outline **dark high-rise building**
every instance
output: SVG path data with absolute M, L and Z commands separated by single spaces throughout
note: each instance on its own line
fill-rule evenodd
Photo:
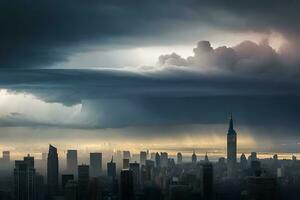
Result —
M 73 181 L 74 179 L 74 175 L 72 174 L 64 174 L 61 176 L 62 188 L 64 192 L 66 184 L 70 181 Z
M 34 200 L 45 200 L 45 191 L 44 176 L 41 175 L 37 173 L 35 175 L 35 197 L 36 199 Z
M 213 165 L 209 162 L 207 162 L 202 165 L 202 191 L 203 199 L 205 200 L 209 200 L 213 199 Z
M 135 192 L 139 190 L 140 188 L 140 167 L 139 163 L 130 163 L 129 165 L 129 169 L 132 171 L 133 175 L 133 180 L 134 190 Z
M 134 189 L 133 172 L 131 170 L 127 169 L 123 169 L 122 171 L 121 169 L 120 186 L 120 192 L 121 200 L 132 200 L 134 197 Z
M 160 156 L 158 152 L 155 154 L 155 161 L 156 167 L 160 167 Z
M 153 176 L 153 172 L 155 164 L 155 162 L 151 160 L 146 160 L 145 173 L 146 173 L 144 177 L 144 181 L 143 179 L 144 183 L 146 181 L 151 181 Z
M 237 158 L 237 135 L 235 129 L 234 131 L 233 122 L 232 114 L 230 119 L 229 126 L 229 127 L 227 135 L 227 160 L 228 176 L 232 177 L 235 171 L 236 164 Z
M 181 152 L 178 152 L 177 155 L 177 164 L 181 164 L 182 162 L 182 156 Z
M 64 198 L 66 200 L 76 200 L 80 199 L 78 197 L 78 186 L 77 182 L 73 181 L 68 181 L 68 182 L 65 187 Z
M 166 152 L 161 152 L 160 159 L 160 166 L 163 167 L 168 167 L 168 153 Z
M 58 184 L 59 164 L 57 150 L 54 146 L 50 145 L 49 144 L 49 149 L 47 161 L 47 181 L 48 193 L 49 197 L 50 197 L 56 194 L 58 190 Z
M 140 153 L 140 163 L 141 165 L 145 165 L 145 163 L 147 159 L 147 153 L 148 152 L 142 151 Z
M 116 164 L 117 163 L 113 162 L 113 156 L 111 160 L 111 161 L 107 163 L 107 174 L 108 176 L 113 178 L 113 180 L 116 176 Z
M 242 169 L 246 169 L 247 167 L 247 159 L 244 153 L 243 153 L 240 158 L 240 165 Z
M 78 161 L 77 154 L 77 150 L 67 150 L 67 173 L 74 174 L 74 177 L 77 173 L 77 169 Z
M 14 177 L 14 196 L 15 200 L 32 200 L 36 199 L 35 186 L 35 177 L 34 158 L 32 157 L 28 156 L 23 158 L 25 159 L 23 160 L 16 160 L 15 162 Z
M 124 158 L 123 161 L 123 169 L 128 169 L 129 167 L 129 162 L 130 162 L 128 158 Z
M 80 200 L 84 200 L 89 199 L 89 177 L 90 179 L 89 172 L 89 166 L 87 165 L 79 165 L 78 168 L 78 190 L 79 198 Z
M 192 163 L 196 163 L 197 161 L 197 157 L 195 151 L 196 150 L 193 150 L 192 159 Z
M 101 175 L 102 169 L 102 153 L 90 153 L 90 176 L 93 177 L 97 177 Z

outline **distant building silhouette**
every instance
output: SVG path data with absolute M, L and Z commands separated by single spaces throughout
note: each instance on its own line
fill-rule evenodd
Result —
M 204 162 L 205 160 L 206 163 L 209 162 L 209 159 L 206 151 Z
M 36 195 L 35 184 L 35 173 L 34 162 L 34 158 L 29 156 L 25 157 L 24 156 L 24 160 L 16 160 L 15 162 L 14 177 L 14 199 L 17 200 L 35 200 Z
M 122 171 L 121 169 L 120 186 L 120 194 L 121 200 L 133 200 L 134 198 L 134 181 L 133 174 L 132 170 L 128 169 L 123 169 Z
M 178 152 L 177 155 L 177 164 L 181 164 L 182 162 L 182 158 L 183 160 L 181 152 Z
M 116 164 L 117 163 L 113 162 L 113 156 L 111 160 L 111 161 L 107 163 L 107 174 L 108 176 L 113 178 L 114 180 L 116 177 Z
M 163 167 L 168 167 L 168 153 L 166 152 L 161 152 L 160 159 L 160 166 Z
M 123 169 L 128 169 L 129 168 L 129 164 L 130 160 L 128 158 L 124 158 L 123 161 Z
M 255 152 L 251 152 L 250 157 L 249 155 L 248 159 L 250 163 L 253 161 L 257 161 L 258 160 L 257 157 L 257 153 Z
M 50 145 L 49 144 L 49 149 L 47 161 L 47 182 L 48 192 L 48 196 L 53 196 L 57 193 L 58 189 L 58 184 L 59 164 L 57 150 L 54 146 Z
M 123 158 L 125 158 L 130 159 L 131 157 L 130 151 L 123 151 Z
M 90 153 L 90 176 L 93 177 L 97 177 L 101 175 L 102 171 L 102 153 Z
M 227 135 L 227 164 L 228 176 L 232 177 L 234 174 L 236 170 L 237 154 L 237 135 L 235 129 L 234 131 L 233 122 L 232 114 L 230 119 L 229 126 L 229 127 Z
M 3 151 L 2 153 L 3 157 L 2 155 L 2 160 L 5 162 L 10 162 L 10 151 Z
M 74 177 L 77 173 L 77 169 L 78 161 L 77 154 L 77 150 L 67 150 L 67 173 L 75 174 L 74 175 Z
M 161 159 L 159 154 L 158 151 L 155 155 L 155 161 L 156 167 L 160 167 L 161 165 Z
M 247 159 L 244 153 L 243 152 L 240 158 L 240 163 L 241 169 L 246 169 L 248 164 Z
M 141 151 L 140 154 L 140 163 L 141 165 L 145 165 L 145 164 L 147 157 L 147 152 L 143 151 Z
M 137 192 L 140 188 L 140 167 L 139 163 L 130 163 L 129 165 L 129 169 L 132 171 L 133 175 L 133 179 L 134 191 Z
M 195 152 L 195 150 L 193 150 L 192 159 L 192 163 L 194 163 L 194 165 L 197 161 L 197 156 Z

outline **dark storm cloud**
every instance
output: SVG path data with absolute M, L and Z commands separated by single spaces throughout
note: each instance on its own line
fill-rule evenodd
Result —
M 266 78 L 260 75 L 244 77 L 231 75 L 205 75 L 179 67 L 180 68 L 166 68 L 163 72 L 141 73 L 118 70 L 56 70 L 52 69 L 22 70 L 2 70 L 0 77 L 0 87 L 8 89 L 13 92 L 23 92 L 32 94 L 46 102 L 57 102 L 67 106 L 82 103 L 82 113 L 86 118 L 86 122 L 80 122 L 72 124 L 38 123 L 29 119 L 25 120 L 19 116 L 11 116 L 2 120 L 0 126 L 59 126 L 78 128 L 101 128 L 156 125 L 189 124 L 193 123 L 206 124 L 225 123 L 230 112 L 234 113 L 240 124 L 249 125 L 262 125 L 266 126 L 279 125 L 295 128 L 299 122 L 300 101 L 299 96 L 300 84 L 286 78 L 281 80 Z
M 299 32 L 300 21 L 299 10 L 300 2 L 296 1 L 263 0 L 258 3 L 253 1 L 239 1 L 235 0 L 227 1 L 190 0 L 186 1 L 162 1 L 156 0 L 148 1 L 132 0 L 128 1 L 118 0 L 105 1 L 57 0 L 26 1 L 20 0 L 15 1 L 3 0 L 0 4 L 0 67 L 39 67 L 52 65 L 58 62 L 65 61 L 70 54 L 86 49 L 90 45 L 97 45 L 101 47 L 107 45 L 128 46 L 169 43 L 180 42 L 180 38 L 169 38 L 177 32 L 179 36 L 186 35 L 178 33 L 193 33 L 194 27 L 216 27 L 220 29 L 232 31 L 247 31 L 252 30 L 260 32 L 277 31 L 296 41 L 295 37 Z

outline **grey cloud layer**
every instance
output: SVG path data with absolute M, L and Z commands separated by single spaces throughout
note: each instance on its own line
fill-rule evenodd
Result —
M 0 39 L 0 67 L 40 67 L 52 65 L 58 62 L 65 61 L 69 55 L 87 48 L 91 45 L 103 46 L 107 45 L 119 47 L 123 45 L 129 46 L 142 45 L 160 45 L 164 43 L 177 43 L 186 39 L 185 35 L 193 34 L 195 27 L 205 29 L 209 26 L 228 31 L 254 31 L 263 32 L 276 31 L 282 33 L 298 47 L 297 35 L 299 34 L 299 1 L 262 0 L 258 3 L 253 1 L 221 0 L 212 1 L 204 0 L 192 0 L 182 1 L 178 0 L 168 1 L 161 1 L 157 0 L 147 1 L 132 0 L 128 1 L 118 0 L 104 1 L 56 0 L 26 1 L 19 0 L 15 1 L 3 0 L 0 4 L 0 24 L 1 28 Z
M 201 123 L 223 123 L 230 112 L 234 112 L 240 124 L 251 125 L 278 126 L 291 127 L 295 128 L 299 122 L 300 105 L 299 92 L 300 85 L 287 79 L 268 79 L 257 76 L 248 77 L 215 75 L 210 76 L 179 68 L 167 68 L 164 72 L 154 73 L 140 73 L 116 70 L 2 70 L 0 77 L 0 87 L 17 92 L 26 92 L 34 95 L 46 102 L 58 102 L 66 105 L 83 104 L 82 112 L 86 117 L 86 123 L 65 125 L 66 127 L 81 128 L 103 128 L 154 125 L 163 125 Z M 0 123 L 3 126 L 34 126 L 38 125 L 59 126 L 65 126 L 60 124 L 40 124 L 31 120 L 15 121 L 6 119 Z

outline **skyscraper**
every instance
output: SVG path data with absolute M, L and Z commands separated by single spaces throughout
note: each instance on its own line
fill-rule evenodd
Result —
M 123 151 L 123 158 L 127 158 L 130 159 L 131 157 L 130 151 Z
M 65 188 L 65 187 L 69 181 L 73 181 L 74 179 L 74 175 L 72 174 L 63 174 L 61 177 L 61 185 L 64 192 Z
M 78 166 L 78 187 L 79 199 L 81 200 L 85 200 L 90 198 L 88 198 L 89 194 L 89 166 L 83 164 Z
M 121 200 L 132 200 L 134 196 L 134 189 L 133 172 L 131 170 L 127 169 L 123 170 L 121 170 L 121 175 L 120 180 L 121 178 L 120 191 Z
M 107 174 L 108 176 L 113 178 L 113 180 L 116 176 L 116 164 L 117 163 L 113 162 L 113 156 L 111 160 L 111 161 L 107 163 Z
M 145 165 L 145 164 L 147 157 L 147 153 L 145 151 L 141 151 L 140 154 L 140 163 L 141 165 Z
M 155 154 L 155 161 L 156 167 L 160 167 L 160 156 L 158 152 Z
M 49 149 L 47 161 L 47 178 L 48 194 L 50 197 L 56 194 L 58 189 L 58 177 L 59 169 L 58 165 L 59 165 L 58 161 L 58 157 L 57 150 L 54 146 L 50 145 L 49 144 Z
M 161 152 L 160 161 L 160 166 L 163 167 L 168 167 L 168 153 L 166 152 Z
M 177 155 L 177 164 L 181 164 L 182 162 L 182 156 L 181 152 L 178 152 Z
M 100 175 L 102 171 L 102 153 L 90 153 L 90 176 L 92 177 L 96 177 L 100 176 Z
M 197 157 L 195 151 L 196 150 L 193 150 L 192 159 L 192 163 L 196 163 L 197 161 Z
M 236 164 L 237 158 L 237 136 L 236 132 L 233 127 L 233 121 L 232 114 L 230 119 L 229 126 L 229 127 L 227 135 L 227 160 L 228 176 L 232 177 L 235 171 Z
M 129 169 L 132 171 L 133 175 L 133 179 L 134 191 L 137 192 L 140 188 L 140 167 L 139 163 L 130 163 L 129 165 Z
M 78 163 L 77 154 L 77 150 L 67 150 L 67 172 L 74 175 L 77 174 L 77 167 Z
M 34 158 L 32 157 L 28 156 L 23 158 L 25 159 L 23 160 L 16 160 L 15 162 L 14 177 L 14 194 L 15 200 L 34 200 L 35 198 L 35 177 Z
M 2 152 L 3 156 L 3 161 L 8 162 L 10 161 L 10 151 L 4 151 Z
M 213 167 L 211 163 L 209 162 L 205 162 L 202 166 L 202 191 L 203 199 L 205 200 L 209 200 L 213 199 Z
M 244 153 L 243 152 L 240 158 L 240 163 L 241 169 L 246 169 L 247 167 L 247 159 Z
M 128 169 L 129 167 L 129 159 L 128 158 L 124 158 L 123 161 L 123 169 Z

